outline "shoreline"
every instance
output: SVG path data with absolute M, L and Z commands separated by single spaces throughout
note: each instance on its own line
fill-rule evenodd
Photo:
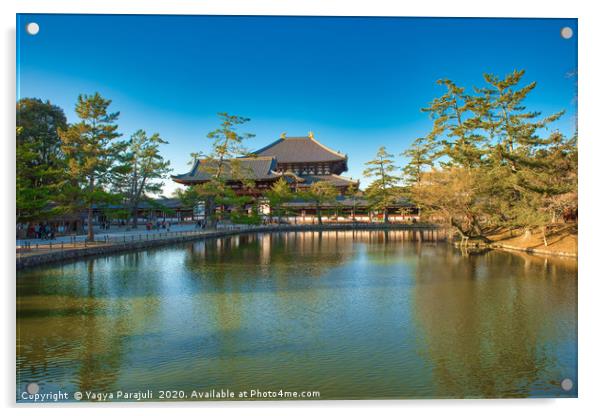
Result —
M 138 251 L 151 248 L 202 240 L 237 235 L 266 232 L 317 231 L 385 231 L 389 230 L 428 231 L 444 231 L 442 227 L 436 225 L 420 223 L 416 224 L 394 224 L 348 223 L 346 224 L 327 224 L 319 225 L 315 224 L 301 225 L 274 225 L 211 231 L 207 232 L 191 233 L 187 235 L 179 235 L 175 232 L 173 237 L 154 239 L 124 240 L 123 242 L 107 243 L 100 242 L 95 245 L 82 248 L 55 249 L 53 251 L 16 257 L 16 270 L 56 263 L 67 263 L 93 257 L 100 257 L 120 253 Z M 447 238 L 443 237 L 442 242 Z
M 68 263 L 86 258 L 107 256 L 120 253 L 140 251 L 146 249 L 202 240 L 219 238 L 229 236 L 266 232 L 323 231 L 386 231 L 390 230 L 439 231 L 445 232 L 446 228 L 433 224 L 422 223 L 414 224 L 401 224 L 347 223 L 345 224 L 329 224 L 277 225 L 259 226 L 193 233 L 186 235 L 176 233 L 171 237 L 156 239 L 125 240 L 121 242 L 100 243 L 81 248 L 54 249 L 48 252 L 20 256 L 16 257 L 16 270 L 56 263 Z M 549 250 L 536 248 L 515 246 L 498 242 L 484 243 L 480 242 L 474 243 L 469 242 L 465 247 L 516 252 L 521 252 L 538 255 L 578 258 L 578 253 L 574 252 Z M 457 248 L 461 248 L 457 242 L 448 241 Z M 446 235 L 439 239 L 443 241 L 449 240 Z
M 491 249 L 496 249 L 506 251 L 516 251 L 525 252 L 529 254 L 533 254 L 565 257 L 578 258 L 578 253 L 569 252 L 561 251 L 555 251 L 542 249 L 532 248 L 526 248 L 497 243 L 491 243 L 490 246 Z

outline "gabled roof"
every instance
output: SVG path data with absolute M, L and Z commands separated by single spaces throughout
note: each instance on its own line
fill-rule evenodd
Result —
M 276 159 L 272 157 L 245 157 L 233 159 L 236 163 L 235 169 L 239 170 L 238 174 L 246 179 L 255 180 L 267 180 L 280 178 L 281 174 L 275 172 L 277 165 Z M 210 161 L 206 159 L 195 160 L 194 165 L 190 172 L 184 174 L 171 176 L 174 181 L 179 183 L 204 182 L 211 179 L 212 169 L 210 163 L 215 165 L 215 161 Z M 223 178 L 226 180 L 232 180 L 232 160 L 226 160 L 224 167 Z
M 301 176 L 304 180 L 301 186 L 311 186 L 314 182 L 325 181 L 329 182 L 336 187 L 346 187 L 352 184 L 359 186 L 359 180 L 354 180 L 337 175 L 333 174 L 328 175 L 303 175 Z
M 319 162 L 342 161 L 347 161 L 346 155 L 337 152 L 320 143 L 312 137 L 284 137 L 252 153 L 261 156 L 275 157 L 279 163 Z
M 370 202 L 364 197 L 358 197 L 354 198 L 347 196 L 338 196 L 335 200 L 325 205 L 348 207 L 358 207 L 365 208 L 370 206 Z M 283 204 L 284 206 L 292 208 L 302 208 L 306 207 L 310 208 L 315 206 L 313 202 L 300 199 L 295 199 L 297 200 L 290 201 Z M 416 207 L 413 203 L 406 198 L 398 198 L 391 204 L 391 208 L 396 207 Z

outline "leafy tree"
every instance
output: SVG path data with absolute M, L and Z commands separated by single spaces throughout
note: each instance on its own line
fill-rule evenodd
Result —
M 63 203 L 69 209 L 77 209 L 83 206 L 88 210 L 87 224 L 89 241 L 94 241 L 93 218 L 93 209 L 95 205 L 111 202 L 115 200 L 104 188 L 110 183 L 114 167 L 114 163 L 125 146 L 123 142 L 115 141 L 120 135 L 117 131 L 118 127 L 116 123 L 119 116 L 118 112 L 112 113 L 107 110 L 112 101 L 102 97 L 98 92 L 92 95 L 79 95 L 76 105 L 75 111 L 80 121 L 64 129 L 59 129 L 59 133 L 62 143 L 61 148 L 66 157 L 69 180 L 64 184 L 65 193 L 69 200 L 63 199 Z
M 314 202 L 319 225 L 322 225 L 322 208 L 324 204 L 335 202 L 339 192 L 330 182 L 324 181 L 319 181 L 311 184 L 308 190 L 302 193 L 301 194 L 303 199 Z
M 53 214 L 51 207 L 52 196 L 56 195 L 58 187 L 64 178 L 65 165 L 64 156 L 60 148 L 60 139 L 58 135 L 58 129 L 66 127 L 67 123 L 63 110 L 49 102 L 34 98 L 25 98 L 18 101 L 16 107 L 16 118 L 17 122 L 16 135 L 16 209 L 18 222 L 33 221 L 47 218 Z
M 359 190 L 359 187 L 355 184 L 350 184 L 347 188 L 345 194 L 347 196 L 351 198 L 352 202 L 352 218 L 354 222 L 355 220 L 357 204 L 357 200 L 364 194 Z
M 274 211 L 279 218 L 283 215 L 283 204 L 292 200 L 294 196 L 287 181 L 283 178 L 281 178 L 275 182 L 269 190 L 265 193 L 265 197 L 268 199 L 270 206 L 270 218 L 272 218 Z
M 433 152 L 435 145 L 434 141 L 424 138 L 417 138 L 413 143 L 411 147 L 402 152 L 402 156 L 409 158 L 409 160 L 402 170 L 406 184 L 412 184 L 420 182 L 423 173 L 426 167 L 432 168 L 434 166 L 433 157 Z
M 576 137 L 568 139 L 556 132 L 542 136 L 552 123 L 561 118 L 563 111 L 544 117 L 538 112 L 527 110 L 524 101 L 537 85 L 533 82 L 522 86 L 523 71 L 515 71 L 502 78 L 489 74 L 484 75 L 485 87 L 475 87 L 472 95 L 448 80 L 438 81 L 448 89 L 444 96 L 434 99 L 427 109 L 433 119 L 433 128 L 425 140 L 419 140 L 404 154 L 410 157 L 410 164 L 404 170 L 414 201 L 426 211 L 441 217 L 453 218 L 453 222 L 460 233 L 467 236 L 482 236 L 486 227 L 521 227 L 527 230 L 536 226 L 544 227 L 555 220 L 566 210 L 576 210 L 577 164 Z M 451 188 L 463 192 L 459 199 L 448 197 L 435 200 L 436 192 L 426 191 L 429 186 L 443 195 Z M 465 184 L 460 183 L 460 175 L 466 175 Z M 432 169 L 430 173 L 425 171 L 425 166 Z M 448 201 L 450 206 L 443 206 L 444 201 Z
M 215 227 L 216 203 L 232 198 L 231 188 L 228 186 L 228 182 L 239 182 L 246 186 L 251 186 L 251 181 L 247 180 L 245 173 L 236 158 L 240 156 L 245 156 L 249 154 L 242 144 L 244 140 L 254 137 L 252 133 L 239 133 L 238 128 L 251 120 L 249 118 L 223 113 L 217 113 L 221 120 L 220 127 L 208 133 L 207 138 L 212 141 L 212 151 L 202 162 L 200 168 L 209 175 L 210 180 L 197 187 L 199 194 L 203 196 L 206 202 L 205 206 L 209 227 Z M 201 155 L 197 153 L 191 155 L 197 158 Z
M 423 215 L 436 221 L 438 220 L 446 223 L 453 227 L 464 238 L 482 238 L 482 232 L 479 219 L 483 209 L 479 203 L 483 201 L 478 172 L 473 169 L 469 169 L 458 167 L 434 170 L 423 173 L 423 180 L 413 185 L 411 189 L 411 195 L 412 199 L 420 201 Z
M 204 199 L 194 187 L 187 187 L 183 189 L 179 188 L 175 190 L 174 196 L 181 201 L 183 207 L 192 210 L 194 210 Z
M 433 120 L 433 128 L 427 137 L 429 149 L 435 153 L 431 157 L 435 159 L 445 156 L 441 163 L 448 166 L 474 167 L 480 165 L 483 152 L 481 145 L 484 140 L 480 127 L 482 107 L 475 97 L 466 93 L 464 88 L 447 79 L 437 80 L 438 85 L 443 85 L 447 90 L 445 94 L 433 100 L 428 107 L 422 110 L 428 112 Z M 421 142 L 418 142 L 414 150 L 418 150 Z
M 127 206 L 128 206 L 133 223 L 133 228 L 137 228 L 138 216 L 138 209 L 140 202 L 150 194 L 159 194 L 162 190 L 163 184 L 162 179 L 164 179 L 170 171 L 170 162 L 165 160 L 160 153 L 159 146 L 168 142 L 162 139 L 158 133 L 148 136 L 144 130 L 138 130 L 131 137 L 127 144 L 128 147 L 122 158 L 122 163 L 124 163 L 124 171 L 120 181 L 120 187 L 124 193 Z
M 230 217 L 231 219 L 233 214 L 239 218 L 246 215 L 244 211 L 248 204 L 252 202 L 253 198 L 249 195 L 241 194 L 237 194 L 235 190 L 230 187 L 226 186 L 224 189 L 222 194 L 218 196 L 215 200 L 217 204 L 230 208 Z
M 372 208 L 383 211 L 384 222 L 388 224 L 388 208 L 391 207 L 399 195 L 397 187 L 400 178 L 392 174 L 399 168 L 394 165 L 393 155 L 388 153 L 385 147 L 380 147 L 374 159 L 365 163 L 367 167 L 363 172 L 364 176 L 375 178 L 366 190 L 365 194 Z

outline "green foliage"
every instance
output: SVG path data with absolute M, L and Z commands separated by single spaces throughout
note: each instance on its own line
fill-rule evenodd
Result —
M 119 164 L 115 170 L 116 182 L 113 189 L 124 196 L 124 200 L 130 211 L 135 229 L 137 225 L 137 213 L 140 202 L 145 199 L 150 201 L 150 195 L 162 192 L 163 181 L 171 170 L 169 161 L 165 161 L 160 152 L 159 146 L 168 143 L 159 136 L 158 132 L 149 137 L 144 130 L 137 130 L 126 143 L 127 147 L 119 157 Z
M 111 182 L 116 162 L 121 152 L 125 150 L 126 144 L 115 140 L 121 135 L 117 132 L 118 127 L 116 123 L 120 113 L 112 113 L 108 111 L 111 101 L 102 97 L 98 92 L 92 95 L 80 95 L 76 104 L 75 111 L 80 121 L 69 126 L 65 129 L 59 129 L 59 135 L 62 142 L 61 149 L 66 158 L 68 179 L 65 184 L 65 191 L 62 195 L 70 197 L 61 199 L 61 204 L 65 209 L 76 210 L 83 206 L 88 208 L 88 238 L 93 241 L 92 213 L 93 205 L 100 205 L 119 201 L 105 189 Z
M 322 205 L 335 202 L 339 192 L 330 182 L 324 181 L 319 181 L 311 184 L 310 188 L 306 191 L 299 193 L 302 199 L 313 202 L 315 206 L 319 224 L 322 224 Z
M 238 212 L 232 212 L 230 218 L 233 223 L 238 224 L 257 225 L 261 224 L 262 220 L 261 216 L 259 214 L 255 208 L 250 214 Z
M 279 217 L 285 214 L 283 208 L 283 204 L 287 203 L 293 199 L 294 195 L 290 188 L 290 186 L 284 178 L 280 178 L 279 180 L 274 183 L 270 189 L 265 193 L 265 197 L 268 199 L 270 206 L 270 217 L 274 213 Z
M 404 172 L 411 196 L 422 209 L 436 218 L 444 218 L 458 229 L 461 234 L 471 236 L 482 236 L 485 227 L 525 227 L 544 226 L 554 221 L 566 210 L 577 210 L 577 136 L 568 139 L 557 132 L 541 136 L 564 112 L 559 112 L 543 118 L 541 113 L 527 110 L 524 101 L 536 86 L 534 82 L 521 86 L 524 71 L 515 71 L 503 78 L 488 74 L 484 74 L 485 86 L 475 88 L 472 94 L 447 79 L 438 82 L 446 88 L 446 94 L 432 101 L 426 110 L 433 120 L 433 128 L 426 138 L 417 140 L 404 154 L 411 159 Z
M 239 182 L 246 187 L 252 187 L 253 183 L 247 179 L 248 175 L 243 170 L 236 158 L 248 155 L 248 151 L 242 145 L 244 140 L 254 137 L 252 133 L 239 133 L 238 128 L 248 122 L 249 118 L 223 113 L 217 113 L 221 120 L 220 127 L 208 133 L 206 137 L 212 141 L 212 152 L 204 158 L 200 168 L 209 175 L 210 180 L 196 188 L 199 193 L 206 201 L 206 211 L 210 226 L 213 226 L 216 214 L 216 204 L 232 201 L 240 205 L 245 202 L 234 197 L 228 182 Z M 192 153 L 193 157 L 198 158 L 201 153 Z
M 105 216 L 109 219 L 113 219 L 124 220 L 128 219 L 130 217 L 130 213 L 129 210 L 125 209 L 104 209 L 103 211 Z
M 203 201 L 203 197 L 200 194 L 199 190 L 192 187 L 187 187 L 184 189 L 179 188 L 175 190 L 174 196 L 181 201 L 184 208 L 192 209 L 198 205 Z
M 64 180 L 65 162 L 60 146 L 60 139 L 58 135 L 58 129 L 66 127 L 67 123 L 63 110 L 47 101 L 30 98 L 25 98 L 18 101 L 16 107 L 16 204 L 17 222 L 33 221 L 46 219 L 55 213 L 51 206 L 52 196 L 57 194 L 60 184 Z
M 406 184 L 413 184 L 420 182 L 422 174 L 427 167 L 433 168 L 433 153 L 435 141 L 424 138 L 417 138 L 409 149 L 406 150 L 401 154 L 409 159 L 409 160 L 402 170 Z
M 359 189 L 358 185 L 354 184 L 350 184 L 347 188 L 344 194 L 352 200 L 352 216 L 355 221 L 355 216 L 357 205 L 359 198 L 364 195 L 363 194 Z
M 364 171 L 364 176 L 375 178 L 365 191 L 365 195 L 373 209 L 382 210 L 384 214 L 384 221 L 388 223 L 388 213 L 387 209 L 392 206 L 399 196 L 397 186 L 400 180 L 398 176 L 392 174 L 399 168 L 394 165 L 393 155 L 386 152 L 385 146 L 379 148 L 375 159 L 364 163 L 367 167 Z

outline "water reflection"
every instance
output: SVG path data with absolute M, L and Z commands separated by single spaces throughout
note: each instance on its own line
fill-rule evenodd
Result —
M 449 248 L 419 256 L 416 269 L 414 312 L 423 336 L 424 352 L 433 368 L 438 397 L 518 397 L 558 391 L 559 381 L 567 377 L 576 380 L 576 360 L 574 343 L 576 338 L 576 278 L 567 278 L 567 274 L 576 276 L 576 262 L 572 260 L 541 258 L 523 254 L 515 255 L 493 252 L 459 258 L 455 250 Z
M 320 232 L 243 235 L 79 262 L 62 266 L 19 271 L 17 286 L 17 369 L 18 393 L 27 382 L 38 381 L 45 390 L 60 387 L 69 391 L 79 390 L 197 388 L 320 390 L 323 398 L 575 396 L 577 390 L 562 392 L 558 381 L 568 377 L 576 381 L 576 261 L 496 252 L 465 255 L 438 241 L 441 236 L 431 232 L 326 231 Z

